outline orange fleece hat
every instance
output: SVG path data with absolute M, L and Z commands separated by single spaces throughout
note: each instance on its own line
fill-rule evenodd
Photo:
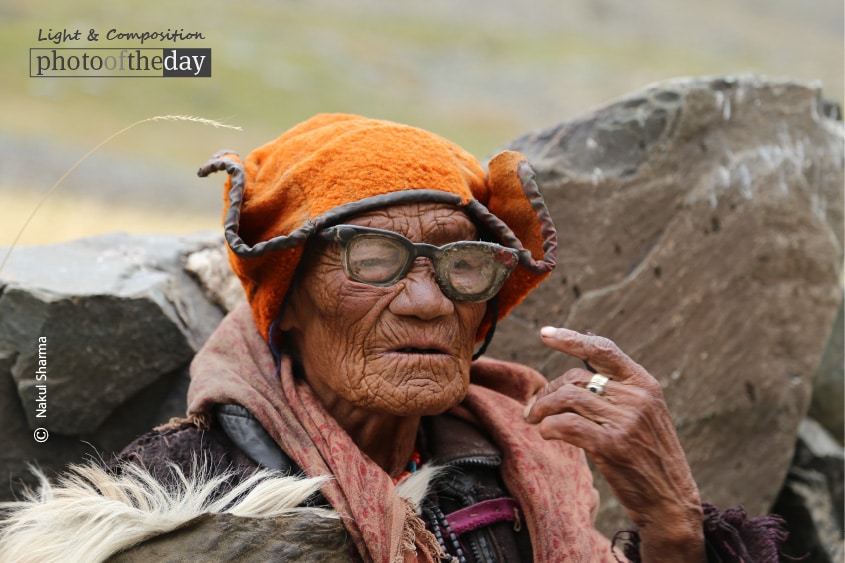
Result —
M 272 323 L 278 318 L 306 242 L 314 233 L 366 211 L 407 202 L 438 202 L 455 205 L 497 237 L 502 245 L 519 250 L 519 263 L 498 294 L 497 320 L 503 317 L 553 271 L 557 247 L 556 232 L 525 158 L 516 152 L 505 151 L 491 159 L 487 175 L 475 158 L 456 145 L 430 132 L 397 123 L 343 114 L 320 114 L 290 129 L 275 140 L 251 152 L 243 163 L 232 151 L 218 153 L 198 171 L 201 177 L 224 169 L 229 175 L 225 185 L 224 229 L 229 248 L 230 263 L 243 284 L 258 330 L 269 343 Z M 493 320 L 490 308 L 475 338 L 483 340 Z

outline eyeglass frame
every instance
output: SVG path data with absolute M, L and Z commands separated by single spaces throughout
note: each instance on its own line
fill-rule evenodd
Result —
M 355 282 L 377 287 L 390 287 L 405 277 L 418 257 L 428 258 L 434 267 L 435 276 L 438 286 L 445 296 L 455 301 L 481 302 L 490 300 L 499 292 L 507 279 L 519 263 L 519 251 L 496 243 L 484 241 L 458 241 L 439 246 L 426 243 L 415 243 L 399 233 L 387 230 L 355 225 L 342 224 L 323 229 L 316 234 L 319 238 L 337 243 L 341 249 L 341 263 L 347 278 Z M 493 260 L 502 267 L 495 270 L 496 275 L 487 291 L 470 298 L 453 290 L 453 286 L 441 272 L 440 266 L 443 255 L 457 245 L 469 245 L 486 249 L 496 252 L 504 252 L 511 255 L 512 260 L 508 263 L 501 260 Z M 408 259 L 395 276 L 383 282 L 371 282 L 358 279 L 353 275 L 346 249 L 353 239 L 363 235 L 375 235 L 386 236 L 397 241 L 408 250 Z

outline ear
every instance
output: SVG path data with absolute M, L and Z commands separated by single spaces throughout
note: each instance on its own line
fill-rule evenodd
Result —
M 283 302 L 277 324 L 277 329 L 282 332 L 287 332 L 298 326 L 297 305 L 299 301 L 297 298 L 297 287 L 295 284 L 290 290 L 289 294 Z
M 276 319 L 268 328 L 267 340 L 274 355 L 278 362 L 280 357 L 284 350 L 290 354 L 295 356 L 294 334 L 299 324 L 298 309 L 296 304 L 298 301 L 294 297 L 292 288 L 288 299 L 283 299 L 281 309 Z

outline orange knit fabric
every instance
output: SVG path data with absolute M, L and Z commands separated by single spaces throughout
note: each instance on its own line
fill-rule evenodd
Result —
M 344 114 L 320 114 L 296 126 L 273 141 L 251 152 L 243 163 L 233 153 L 219 155 L 200 170 L 201 176 L 224 168 L 231 174 L 226 184 L 224 223 L 234 207 L 240 209 L 240 220 L 226 232 L 241 238 L 245 249 L 281 236 L 282 242 L 272 250 L 252 253 L 234 251 L 230 240 L 230 263 L 242 282 L 260 333 L 269 340 L 270 326 L 278 316 L 308 235 L 314 230 L 338 222 L 362 210 L 355 205 L 377 202 L 382 206 L 390 204 L 390 195 L 408 191 L 402 197 L 423 201 L 431 191 L 455 195 L 455 203 L 473 216 L 493 214 L 481 223 L 501 220 L 513 233 L 516 242 L 502 244 L 529 250 L 530 258 L 512 273 L 499 295 L 499 318 L 503 317 L 549 274 L 554 264 L 554 234 L 551 225 L 552 245 L 517 170 L 525 157 L 507 151 L 492 159 L 488 176 L 475 158 L 458 146 L 434 134 L 410 126 Z M 243 170 L 243 194 L 234 189 L 233 172 Z M 480 328 L 476 339 L 482 340 L 491 322 L 488 317 Z M 547 212 L 540 197 L 541 215 Z M 539 268 L 530 267 L 537 260 Z

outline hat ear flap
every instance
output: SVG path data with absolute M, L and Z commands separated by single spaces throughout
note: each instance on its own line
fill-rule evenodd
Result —
M 487 181 L 489 200 L 483 203 L 491 214 L 506 224 L 517 240 L 512 240 L 508 232 L 502 242 L 521 251 L 519 265 L 511 274 L 498 294 L 498 319 L 503 318 L 552 272 L 556 263 L 557 235 L 550 215 L 534 178 L 534 173 L 524 156 L 514 151 L 505 151 L 494 156 L 489 163 Z M 476 335 L 477 342 L 482 339 L 492 324 L 491 319 L 492 310 L 488 307 L 488 311 Z
M 553 222 L 534 178 L 535 174 L 524 155 L 514 151 L 502 151 L 489 161 L 487 182 L 489 193 L 489 199 L 486 206 L 491 213 L 507 224 L 522 244 L 531 254 L 531 261 L 524 266 L 539 273 L 550 272 L 556 265 L 557 237 Z

